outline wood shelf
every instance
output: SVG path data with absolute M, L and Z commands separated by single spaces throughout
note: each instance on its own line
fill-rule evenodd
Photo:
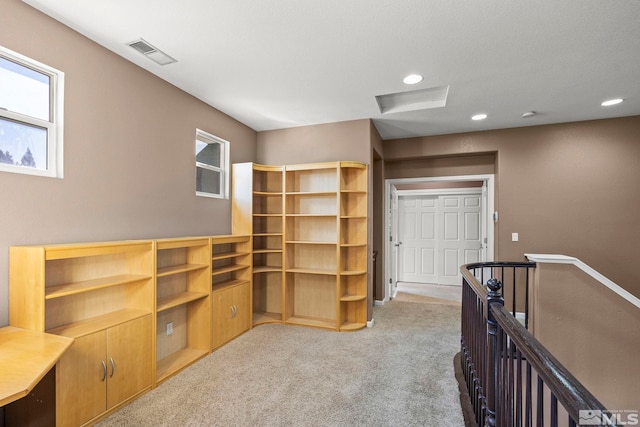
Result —
M 360 301 L 365 299 L 368 297 L 365 295 L 344 295 L 340 297 L 340 301 L 343 302 L 349 302 Z
M 253 273 L 255 274 L 259 273 L 276 272 L 280 272 L 283 270 L 282 266 L 259 266 L 253 268 Z
M 244 256 L 252 254 L 249 252 L 229 252 L 227 253 L 223 253 L 215 254 L 212 256 L 212 260 L 214 261 L 226 259 L 235 258 Z
M 182 265 L 177 265 L 163 268 L 159 268 L 156 273 L 157 277 L 163 277 L 186 272 L 199 270 L 208 268 L 209 266 L 205 264 L 180 264 Z
M 255 254 L 260 254 L 277 253 L 281 253 L 284 251 L 281 249 L 254 249 L 253 252 Z
M 317 218 L 324 217 L 335 218 L 336 214 L 322 213 L 301 213 L 297 214 L 293 213 L 288 213 L 284 216 L 289 217 L 295 217 L 302 218 L 306 217 L 311 218 Z
M 302 191 L 300 192 L 286 192 L 285 195 L 288 196 L 337 196 L 338 192 L 336 191 Z
M 84 258 L 94 256 L 99 256 L 120 253 L 125 253 L 146 250 L 149 243 L 148 241 L 135 241 L 131 241 L 82 243 L 74 244 L 62 244 L 48 245 L 44 247 L 46 253 L 45 256 L 45 261 L 76 258 Z
M 282 323 L 282 313 L 264 312 L 253 312 L 253 325 L 265 324 L 270 323 Z
M 208 297 L 210 295 L 208 293 L 200 292 L 186 291 L 158 299 L 156 309 L 157 313 L 184 304 L 204 298 Z
M 292 316 L 286 320 L 285 323 L 295 325 L 307 326 L 328 329 L 336 330 L 336 324 L 335 320 L 314 318 L 298 316 Z
M 284 243 L 289 244 L 312 245 L 336 245 L 337 243 L 338 242 L 324 241 L 287 241 Z
M 279 236 L 283 236 L 283 233 L 279 232 L 281 233 L 254 233 L 253 236 L 256 237 L 262 237 Z
M 354 331 L 362 329 L 366 327 L 366 323 L 358 322 L 345 322 L 340 326 L 339 330 L 342 331 Z
M 338 274 L 336 269 L 332 269 L 310 268 L 289 268 L 285 270 L 288 273 L 309 274 L 320 275 L 336 275 Z
M 265 196 L 269 197 L 276 196 L 281 196 L 284 194 L 280 191 L 281 192 L 259 191 L 253 191 L 253 194 L 259 196 Z
M 74 338 L 78 338 L 102 330 L 151 314 L 150 312 L 134 309 L 122 309 L 102 315 L 63 325 L 46 331 L 48 333 Z
M 340 273 L 341 275 L 346 276 L 352 276 L 363 275 L 367 273 L 366 270 L 342 270 Z
M 218 290 L 243 284 L 249 282 L 249 280 L 241 279 L 231 279 L 225 281 L 216 283 L 212 286 L 212 290 Z
M 352 247 L 363 247 L 367 246 L 367 245 L 366 241 L 365 243 L 341 243 L 340 246 L 345 248 Z
M 232 264 L 232 265 L 221 267 L 216 267 L 212 269 L 212 274 L 213 276 L 220 275 L 228 273 L 230 273 L 250 268 L 250 265 L 238 264 Z
M 123 275 L 118 275 L 82 281 L 52 286 L 45 287 L 45 299 L 54 299 L 105 288 L 127 284 L 151 279 L 153 277 L 149 276 L 132 274 L 121 274 Z
M 210 351 L 191 348 L 183 348 L 156 362 L 156 379 L 157 383 L 161 382 L 190 364 L 207 355 Z

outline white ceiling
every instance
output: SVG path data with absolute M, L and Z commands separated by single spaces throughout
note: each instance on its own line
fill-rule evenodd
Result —
M 383 139 L 462 132 L 635 115 L 640 115 L 640 0 L 205 0 L 23 0 L 107 48 L 258 131 L 365 118 L 372 118 Z M 374 96 L 449 85 L 446 107 L 409 112 L 381 114 Z M 141 37 L 179 62 L 161 67 L 125 44 Z M 424 75 L 423 82 L 409 87 L 401 79 L 411 72 Z M 602 100 L 622 96 L 626 102 L 606 109 L 600 106 Z M 484 112 L 490 117 L 478 123 L 470 120 L 471 115 Z M 526 120 L 520 116 L 531 109 L 539 114 Z

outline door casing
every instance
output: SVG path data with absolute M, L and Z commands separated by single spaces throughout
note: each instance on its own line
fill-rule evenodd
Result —
M 390 254 L 394 253 L 393 246 L 397 241 L 397 236 L 393 235 L 391 224 L 397 219 L 392 218 L 391 199 L 392 191 L 395 192 L 396 185 L 401 184 L 432 183 L 437 182 L 458 182 L 483 181 L 483 200 L 487 200 L 484 204 L 484 220 L 482 226 L 486 228 L 487 243 L 484 250 L 485 261 L 494 261 L 494 231 L 495 205 L 494 201 L 495 195 L 495 174 L 485 174 L 483 175 L 469 175 L 415 178 L 409 178 L 389 179 L 385 180 L 385 253 Z M 396 262 L 393 256 L 385 258 L 384 268 L 385 292 L 383 301 L 387 301 L 394 296 L 396 289 L 396 284 L 392 275 L 393 269 L 392 262 Z M 454 194 L 458 189 L 445 189 L 437 190 L 443 194 Z M 406 191 L 420 192 L 421 190 L 408 190 Z M 428 190 L 422 190 L 424 195 Z M 434 190 L 429 190 L 432 195 Z M 395 231 L 397 234 L 397 226 Z

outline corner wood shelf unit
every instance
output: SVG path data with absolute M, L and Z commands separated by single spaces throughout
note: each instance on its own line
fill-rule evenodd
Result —
M 270 166 L 247 163 L 233 164 L 233 233 L 250 233 L 254 239 L 253 310 L 253 324 L 277 322 L 346 331 L 365 328 L 367 319 L 368 176 L 367 165 L 355 162 L 330 162 L 300 165 Z
M 253 264 L 251 309 L 252 317 L 251 322 L 253 326 L 268 323 L 283 323 L 283 301 L 284 278 L 283 268 L 284 252 L 284 166 L 268 166 L 251 163 L 233 164 L 232 232 L 252 235 L 252 260 Z
M 251 328 L 251 313 L 250 309 L 252 270 L 252 240 L 250 235 L 228 235 L 212 237 L 210 242 L 211 250 L 211 277 L 213 314 L 212 315 L 212 345 L 214 349 L 219 347 Z
M 177 238 L 155 240 L 156 264 L 156 327 L 155 334 L 156 382 L 163 381 L 172 375 L 210 352 L 211 348 L 211 334 L 210 269 L 210 238 Z

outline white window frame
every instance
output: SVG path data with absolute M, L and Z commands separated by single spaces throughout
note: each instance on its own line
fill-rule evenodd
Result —
M 229 149 L 230 143 L 228 141 L 204 131 L 200 129 L 196 129 L 196 136 L 195 143 L 197 148 L 197 142 L 203 142 L 209 144 L 220 144 L 220 158 L 221 167 L 217 167 L 196 161 L 196 174 L 198 167 L 220 173 L 220 193 L 213 193 L 198 191 L 196 189 L 196 195 L 206 197 L 224 199 L 229 199 L 229 169 Z
M 50 121 L 43 120 L 0 108 L 0 117 L 9 120 L 30 126 L 46 129 L 47 133 L 47 162 L 46 169 L 39 169 L 28 167 L 11 165 L 0 163 L 0 171 L 57 178 L 63 178 L 63 140 L 64 94 L 64 72 L 34 60 L 4 47 L 0 46 L 0 56 L 19 65 L 46 75 L 50 77 Z

